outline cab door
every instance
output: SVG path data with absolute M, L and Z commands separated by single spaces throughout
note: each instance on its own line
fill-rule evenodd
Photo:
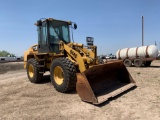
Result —
M 41 53 L 45 53 L 49 52 L 48 39 L 48 33 L 47 24 L 48 23 L 44 22 L 43 21 L 42 26 L 38 26 L 38 52 Z

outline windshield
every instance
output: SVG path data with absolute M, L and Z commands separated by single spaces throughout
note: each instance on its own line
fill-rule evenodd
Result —
M 49 42 L 54 43 L 59 43 L 60 39 L 61 40 L 66 43 L 69 43 L 70 41 L 70 37 L 69 33 L 70 35 L 69 30 L 69 26 L 67 22 L 65 22 L 53 20 L 52 22 L 49 22 L 49 33 L 51 41 Z

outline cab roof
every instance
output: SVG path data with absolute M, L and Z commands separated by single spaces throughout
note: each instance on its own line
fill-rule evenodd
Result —
M 47 20 L 50 21 L 54 21 L 67 22 L 70 26 L 72 22 L 70 21 L 58 20 L 59 19 L 49 18 L 43 18 L 45 19 L 41 18 L 43 19 L 39 19 L 43 22 Z M 37 22 L 35 24 L 37 27 Z

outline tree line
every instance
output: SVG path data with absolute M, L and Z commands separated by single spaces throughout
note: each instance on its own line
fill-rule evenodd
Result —
M 0 57 L 7 57 L 8 55 L 15 56 L 15 54 L 7 52 L 8 51 L 3 50 L 1 51 L 0 52 Z

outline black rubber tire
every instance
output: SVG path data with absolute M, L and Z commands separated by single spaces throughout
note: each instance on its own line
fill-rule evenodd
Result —
M 132 61 L 129 59 L 125 59 L 124 61 L 124 65 L 127 67 L 131 67 L 132 65 Z
M 152 61 L 146 61 L 145 66 L 148 67 L 150 66 Z
M 28 78 L 30 81 L 30 82 L 35 83 L 37 83 L 41 81 L 43 77 L 43 74 L 38 72 L 40 72 L 39 66 L 38 68 L 39 63 L 33 58 L 30 58 L 27 62 L 27 68 L 26 66 L 27 70 L 27 74 Z M 29 66 L 32 65 L 33 67 L 33 75 L 31 78 L 29 71 Z
M 58 58 L 54 60 L 53 60 L 50 70 L 50 76 L 51 82 L 56 90 L 63 93 L 66 92 L 68 92 L 74 89 L 76 85 L 76 79 L 77 81 L 76 72 L 76 68 L 74 64 L 68 59 L 64 57 L 60 58 Z M 54 77 L 55 73 L 54 72 L 56 71 L 54 71 L 56 67 L 60 67 L 63 73 L 63 79 L 61 84 L 57 84 L 56 79 Z
M 135 59 L 134 61 L 134 65 L 137 67 L 142 67 L 143 63 L 141 59 Z

